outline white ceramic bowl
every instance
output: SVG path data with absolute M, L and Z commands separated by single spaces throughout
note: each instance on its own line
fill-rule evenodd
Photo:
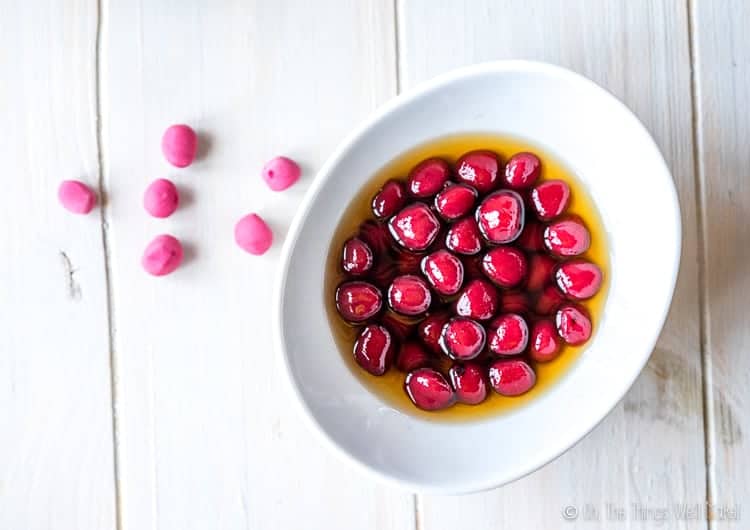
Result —
M 630 387 L 649 358 L 669 308 L 679 264 L 681 233 L 678 201 L 669 170 L 648 131 L 622 103 L 589 80 L 559 67 L 534 62 L 508 61 L 472 66 L 441 76 L 391 101 L 342 143 L 318 173 L 293 222 L 282 253 L 275 312 L 275 341 L 302 413 L 332 449 L 371 474 L 416 492 L 459 493 L 486 489 L 501 485 L 531 472 L 567 450 L 603 419 Z M 426 421 L 393 409 L 367 390 L 342 360 L 332 337 L 325 310 L 323 282 L 327 250 L 342 211 L 367 179 L 396 156 L 433 138 L 464 132 L 494 132 L 522 137 L 546 147 L 576 173 L 598 206 L 608 237 L 611 266 L 608 298 L 593 340 L 563 379 L 533 402 L 509 413 L 476 422 L 452 423 Z

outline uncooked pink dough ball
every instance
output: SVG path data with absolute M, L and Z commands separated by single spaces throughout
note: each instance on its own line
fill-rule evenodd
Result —
M 165 132 L 162 139 L 162 150 L 164 155 L 168 162 L 174 166 L 181 168 L 189 166 L 193 161 L 196 155 L 198 142 L 196 133 L 192 128 L 187 125 L 181 124 L 170 126 Z
M 178 268 L 183 259 L 183 249 L 179 240 L 171 235 L 164 234 L 156 237 L 149 243 L 144 252 L 141 263 L 144 269 L 150 274 L 156 276 L 161 276 L 169 274 Z
M 96 203 L 96 195 L 87 185 L 79 181 L 73 180 L 66 180 L 61 183 L 58 189 L 58 196 L 59 200 L 64 207 L 71 212 L 78 214 L 88 214 L 94 207 Z
M 265 164 L 262 174 L 263 178 L 269 187 L 274 191 L 282 191 L 290 187 L 299 179 L 301 171 L 297 163 L 290 159 L 285 157 L 276 157 Z
M 144 207 L 147 212 L 154 217 L 161 218 L 165 218 L 174 213 L 178 206 L 179 200 L 179 196 L 178 191 L 174 183 L 167 179 L 157 179 L 148 186 L 144 194 Z
M 235 241 L 242 249 L 253 255 L 262 255 L 271 247 L 273 240 L 273 233 L 263 219 L 256 214 L 252 213 L 245 216 L 238 221 L 235 227 Z

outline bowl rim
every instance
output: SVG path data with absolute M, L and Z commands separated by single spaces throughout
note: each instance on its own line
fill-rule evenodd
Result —
M 380 106 L 340 142 L 318 171 L 305 194 L 291 223 L 281 250 L 278 269 L 273 290 L 272 323 L 273 345 L 280 362 L 286 385 L 293 394 L 296 407 L 311 431 L 333 452 L 367 475 L 403 490 L 413 493 L 442 494 L 457 495 L 490 490 L 513 482 L 530 474 L 556 459 L 576 445 L 606 418 L 630 390 L 650 358 L 662 331 L 671 306 L 679 272 L 682 249 L 682 226 L 680 204 L 672 173 L 651 133 L 630 108 L 611 92 L 588 78 L 564 67 L 540 61 L 526 60 L 498 60 L 461 67 L 438 75 L 392 98 Z M 389 474 L 356 458 L 330 436 L 315 418 L 293 377 L 286 348 L 283 327 L 283 297 L 292 254 L 300 234 L 300 230 L 331 171 L 367 131 L 396 109 L 408 105 L 422 96 L 462 78 L 502 72 L 517 72 L 550 74 L 581 84 L 601 93 L 615 105 L 633 118 L 634 122 L 655 149 L 664 174 L 669 176 L 670 207 L 675 217 L 675 234 L 669 293 L 649 348 L 642 356 L 638 369 L 633 372 L 619 397 L 602 417 L 594 417 L 588 427 L 569 445 L 535 459 L 530 459 L 523 471 L 510 478 L 490 478 L 473 482 L 465 481 L 453 488 L 415 481 Z

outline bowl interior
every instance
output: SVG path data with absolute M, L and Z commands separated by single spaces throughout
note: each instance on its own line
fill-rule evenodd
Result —
M 680 240 L 679 210 L 671 177 L 654 142 L 638 120 L 614 97 L 584 78 L 563 69 L 537 63 L 505 62 L 474 67 L 444 76 L 386 106 L 339 149 L 320 172 L 292 226 L 284 250 L 278 304 L 277 338 L 297 397 L 315 428 L 340 452 L 368 470 L 413 490 L 453 493 L 491 488 L 524 475 L 566 450 L 598 423 L 626 392 L 646 362 L 666 316 L 677 271 Z M 327 321 L 323 289 L 327 250 L 343 210 L 364 183 L 385 164 L 408 149 L 440 136 L 480 132 L 520 136 L 542 145 L 575 172 L 598 206 L 609 241 L 610 282 L 608 299 L 595 336 L 568 374 L 556 385 L 528 405 L 497 417 L 469 423 L 434 422 L 407 415 L 386 405 L 364 387 L 341 359 Z

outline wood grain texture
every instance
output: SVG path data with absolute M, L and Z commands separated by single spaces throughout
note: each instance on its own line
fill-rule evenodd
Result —
M 705 272 L 707 397 L 709 420 L 709 458 L 712 502 L 716 508 L 717 524 L 721 523 L 719 508 L 739 505 L 743 510 L 740 517 L 746 519 L 750 500 L 750 479 L 747 472 L 750 462 L 750 362 L 748 355 L 750 333 L 746 308 L 750 291 L 750 149 L 750 121 L 747 116 L 750 105 L 750 4 L 739 0 L 722 2 L 693 2 L 693 48 L 695 60 L 695 75 L 699 172 L 702 185 Z
M 72 215 L 57 203 L 57 187 L 63 179 L 79 179 L 97 189 L 99 175 L 96 127 L 96 3 L 91 1 L 39 2 L 5 2 L 0 8 L 0 121 L 4 131 L 0 145 L 3 190 L 0 194 L 0 333 L 0 528 L 11 530 L 105 530 L 115 528 L 115 504 L 106 284 L 99 209 L 86 216 Z
M 349 468 L 327 451 L 299 421 L 270 341 L 270 305 L 279 249 L 292 216 L 315 171 L 346 132 L 395 91 L 395 37 L 393 5 L 385 2 L 229 2 L 105 3 L 103 74 L 103 148 L 106 188 L 114 200 L 109 211 L 116 356 L 118 440 L 123 529 L 164 528 L 281 529 L 302 528 L 403 530 L 414 526 L 413 496 L 382 487 Z M 171 233 L 183 240 L 187 250 L 186 264 L 172 275 L 156 279 L 147 276 L 140 268 L 140 256 L 148 241 L 158 233 Z M 160 153 L 160 136 L 168 124 L 185 121 L 200 131 L 201 159 L 183 171 L 168 166 Z M 265 217 L 275 232 L 276 244 L 263 258 L 242 253 L 233 240 L 233 226 L 240 217 L 254 210 Z M 173 178 L 182 194 L 182 206 L 169 220 L 150 219 L 142 209 L 142 194 L 148 182 L 157 177 Z M 283 153 L 301 162 L 305 178 L 286 193 L 271 193 L 259 176 L 264 161 Z
M 705 479 L 700 353 L 696 207 L 693 156 L 688 18 L 685 3 L 646 0 L 633 2 L 583 0 L 559 2 L 535 1 L 419 1 L 399 1 L 400 77 L 403 89 L 451 68 L 483 61 L 508 58 L 536 59 L 564 65 L 598 82 L 627 103 L 651 130 L 673 172 L 682 207 L 684 259 L 671 313 L 651 360 L 632 390 L 599 427 L 568 453 L 532 475 L 496 491 L 458 498 L 423 497 L 419 501 L 421 527 L 426 530 L 459 528 L 552 528 L 563 524 L 561 510 L 567 505 L 577 506 L 581 515 L 577 523 L 568 523 L 566 528 L 592 528 L 592 521 L 582 520 L 586 504 L 598 511 L 600 528 L 650 528 L 654 521 L 640 520 L 628 510 L 625 521 L 606 521 L 606 503 L 631 509 L 632 504 L 658 509 L 678 503 L 704 503 Z M 672 516 L 662 524 L 664 528 L 706 528 L 706 520 L 679 520 Z

